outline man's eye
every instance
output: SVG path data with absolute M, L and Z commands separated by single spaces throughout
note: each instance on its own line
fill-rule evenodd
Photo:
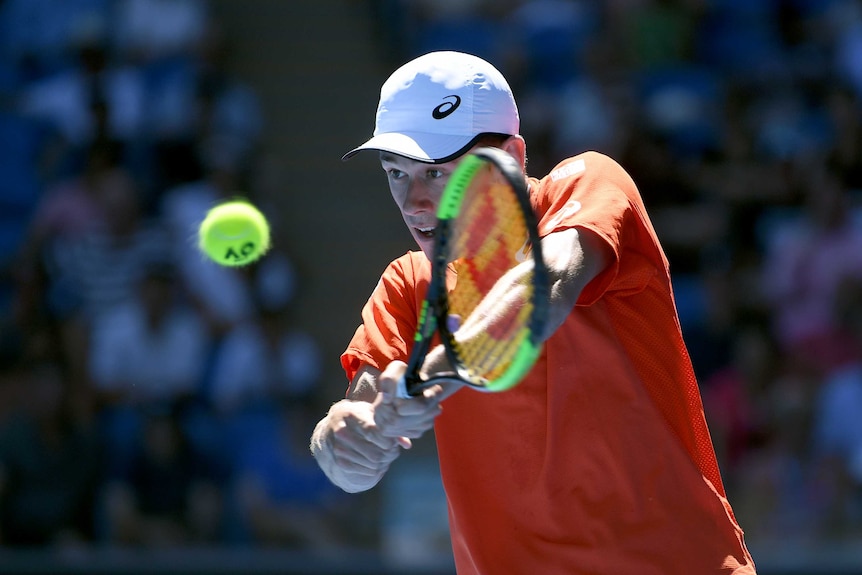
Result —
M 401 171 L 396 169 L 391 169 L 387 172 L 390 179 L 394 179 L 395 180 L 403 178 L 405 174 Z
M 427 174 L 430 179 L 436 179 L 440 178 L 444 176 L 444 172 L 442 170 L 436 169 L 431 169 L 433 170 L 428 170 Z

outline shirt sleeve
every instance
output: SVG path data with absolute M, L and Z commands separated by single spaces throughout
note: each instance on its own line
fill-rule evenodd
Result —
M 428 286 L 431 266 L 421 252 L 410 252 L 389 264 L 362 310 L 362 323 L 357 329 L 340 361 L 350 382 L 363 364 L 382 370 L 393 360 L 406 361 L 418 321 L 418 311 Z
M 634 182 L 622 167 L 609 157 L 593 152 L 589 152 L 563 161 L 547 176 L 540 181 L 533 181 L 536 191 L 533 195 L 533 203 L 539 217 L 539 234 L 543 237 L 555 232 L 575 227 L 590 230 L 606 242 L 613 252 L 614 258 L 610 265 L 584 288 L 578 300 L 578 305 L 592 305 L 608 291 L 638 293 L 667 264 Z

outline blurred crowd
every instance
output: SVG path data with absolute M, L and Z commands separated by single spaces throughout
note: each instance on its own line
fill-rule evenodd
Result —
M 255 169 L 265 122 L 255 91 L 225 66 L 231 43 L 205 0 L 0 0 L 0 546 L 90 543 L 151 546 L 237 543 L 325 549 L 344 542 L 352 500 L 330 486 L 307 453 L 309 430 L 320 414 L 314 398 L 321 371 L 318 344 L 295 324 L 293 307 L 304 280 L 280 245 L 259 264 L 239 270 L 221 268 L 202 259 L 194 244 L 195 229 L 210 206 L 241 191 L 260 205 L 278 230 L 278 216 L 255 191 Z M 708 420 L 734 508 L 751 541 L 832 541 L 862 536 L 862 296 L 862 5 L 847 0 L 368 0 L 387 69 L 429 49 L 461 49 L 490 59 L 508 76 L 519 102 L 531 174 L 545 174 L 557 160 L 590 148 L 615 156 L 637 181 L 669 258 L 682 326 L 701 386 Z
M 857 539 L 862 533 L 862 91 L 862 4 L 853 0 L 375 0 L 372 7 L 392 65 L 432 49 L 460 49 L 496 62 L 513 85 L 527 142 L 529 173 L 543 176 L 561 159 L 591 148 L 616 158 L 635 179 L 668 255 L 682 327 L 701 386 L 705 408 L 731 502 L 750 541 L 795 544 Z
M 85 543 L 151 546 L 251 544 L 320 548 L 337 543 L 338 496 L 308 454 L 307 442 L 316 412 L 308 408 L 321 371 L 319 345 L 294 322 L 294 302 L 302 280 L 277 238 L 278 216 L 255 191 L 255 160 L 259 156 L 263 120 L 256 92 L 225 67 L 231 44 L 206 0 L 2 0 L 0 8 L 0 354 L 0 544 L 17 547 Z M 210 207 L 239 193 L 257 203 L 271 219 L 276 232 L 275 249 L 258 265 L 238 270 L 220 267 L 204 259 L 195 246 L 196 228 Z

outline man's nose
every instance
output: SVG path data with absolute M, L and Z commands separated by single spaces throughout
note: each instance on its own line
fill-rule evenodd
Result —
M 412 214 L 423 211 L 434 210 L 435 208 L 433 197 L 428 185 L 421 180 L 417 179 L 410 182 L 403 208 L 404 212 Z

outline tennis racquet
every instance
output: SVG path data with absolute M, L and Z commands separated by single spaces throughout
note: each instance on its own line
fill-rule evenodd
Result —
M 505 151 L 495 148 L 478 148 L 461 161 L 451 175 L 442 195 L 438 209 L 431 277 L 404 377 L 399 383 L 398 395 L 403 398 L 414 396 L 439 380 L 459 380 L 471 387 L 485 392 L 500 392 L 517 385 L 533 366 L 541 350 L 541 338 L 548 315 L 548 277 L 541 250 L 536 221 L 521 166 Z M 442 344 L 453 371 L 422 378 L 421 371 L 428 352 L 438 343 Z

